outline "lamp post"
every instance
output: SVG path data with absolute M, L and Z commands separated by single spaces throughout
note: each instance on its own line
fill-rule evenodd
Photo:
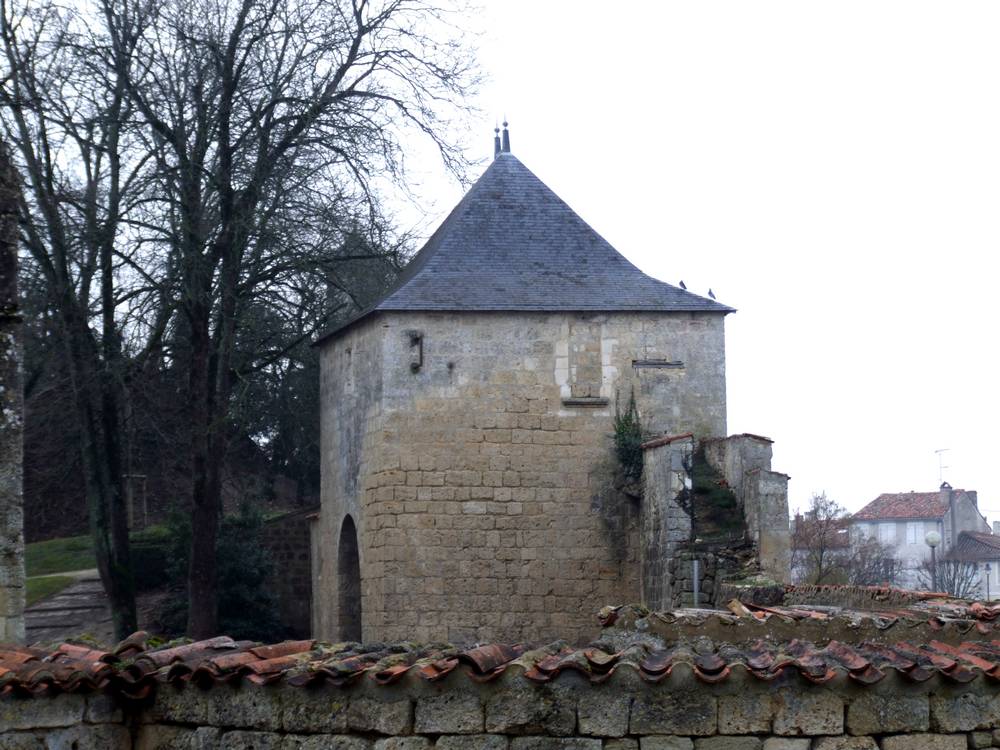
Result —
M 941 537 L 939 533 L 932 530 L 925 535 L 925 542 L 931 548 L 932 568 L 932 589 L 937 590 L 938 588 L 936 566 L 936 547 L 941 543 Z
M 989 580 L 991 569 L 990 563 L 986 563 L 985 567 L 986 581 L 986 601 L 989 602 L 990 600 L 990 589 Z

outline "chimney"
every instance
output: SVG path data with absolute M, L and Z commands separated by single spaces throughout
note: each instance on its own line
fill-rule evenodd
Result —
M 940 486 L 941 499 L 945 503 L 948 510 L 950 523 L 951 527 L 950 542 L 949 546 L 953 548 L 957 543 L 958 532 L 954 493 L 950 483 L 944 482 Z
M 510 141 L 508 127 L 508 123 L 505 118 L 503 122 L 502 145 L 501 151 L 505 153 L 510 153 Z
M 978 508 L 978 495 L 977 491 L 966 491 L 964 494 L 970 499 L 974 507 Z
M 992 533 L 995 535 L 1000 535 L 1000 521 L 993 521 L 992 525 L 993 531 Z

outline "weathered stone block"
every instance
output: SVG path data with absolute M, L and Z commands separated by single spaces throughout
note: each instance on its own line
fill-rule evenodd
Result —
M 173 684 L 161 685 L 156 692 L 155 699 L 150 708 L 140 716 L 140 720 L 145 723 L 153 723 L 166 722 L 184 724 L 207 725 L 208 707 L 206 692 L 195 686 L 179 687 Z M 228 692 L 227 688 L 219 688 L 220 691 Z
M 218 750 L 285 750 L 284 736 L 276 733 L 241 730 L 236 730 L 223 733 L 217 745 Z
M 386 702 L 362 696 L 351 699 L 347 712 L 347 720 L 348 728 L 355 731 L 372 732 L 385 735 L 407 735 L 411 733 L 413 722 L 412 703 L 407 699 Z
M 976 732 L 971 732 L 968 736 L 969 748 L 972 750 L 978 750 L 991 747 L 993 738 L 991 732 L 985 731 L 980 731 Z
M 439 695 L 419 698 L 416 703 L 415 709 L 414 732 L 424 734 L 463 734 L 482 733 L 484 726 L 484 708 L 478 696 L 473 693 L 466 693 L 450 690 Z
M 71 726 L 83 720 L 86 699 L 80 694 L 62 694 L 53 697 L 40 699 L 34 698 L 6 697 L 0 699 L 0 730 L 33 729 Z
M 373 750 L 373 741 L 365 738 L 350 736 L 324 735 L 298 738 L 295 747 L 291 746 L 291 740 L 286 737 L 286 745 L 281 750 Z
M 82 724 L 76 726 L 55 730 L 48 733 L 45 738 L 45 744 L 46 750 L 128 750 L 132 743 L 128 729 L 123 726 L 110 724 L 102 724 L 86 725 Z
M 931 728 L 944 733 L 970 731 L 976 729 L 991 729 L 1000 723 L 1000 696 L 979 692 L 967 692 L 949 695 L 932 695 L 930 699 Z
M 112 696 L 102 693 L 86 696 L 86 705 L 84 718 L 87 723 L 121 723 L 123 719 L 123 712 Z
M 816 740 L 813 745 L 813 750 L 878 750 L 878 746 L 876 742 L 872 737 L 860 736 L 843 736 L 839 737 L 823 737 Z
M 0 732 L 0 748 L 7 750 L 45 750 L 45 743 L 42 735 L 34 732 L 12 732 Z
M 696 691 L 678 692 L 650 691 L 638 693 L 633 700 L 630 722 L 630 734 L 662 734 L 704 736 L 712 735 L 717 731 L 718 719 L 718 709 L 715 697 Z
M 694 744 L 693 740 L 687 737 L 669 736 L 648 736 L 640 738 L 640 750 L 693 750 Z
M 929 727 L 929 703 L 927 695 L 888 695 L 872 693 L 862 695 L 851 702 L 847 709 L 846 724 L 848 732 L 855 735 L 881 734 L 895 732 L 915 732 L 926 731 Z
M 510 750 L 602 750 L 602 743 L 600 739 L 582 738 L 525 737 L 518 737 L 511 740 Z
M 340 689 L 326 687 L 318 689 L 291 688 L 286 692 L 281 708 L 281 726 L 284 731 L 295 733 L 334 732 L 346 732 L 348 727 L 348 715 L 349 693 Z
M 811 739 L 797 738 L 770 737 L 764 740 L 763 746 L 763 750 L 810 750 Z
M 489 698 L 486 704 L 485 728 L 487 732 L 519 735 L 526 734 L 547 734 L 557 736 L 571 735 L 574 731 L 576 722 L 576 707 L 571 698 L 563 692 L 557 692 L 545 686 L 536 686 L 525 682 L 509 684 Z
M 760 695 L 755 693 L 730 696 L 723 696 L 718 699 L 718 733 L 729 735 L 765 733 L 770 731 L 776 708 L 775 704 L 770 695 Z
M 925 734 L 912 734 L 889 736 L 882 738 L 882 750 L 966 750 L 967 740 L 964 734 Z
M 442 736 L 437 739 L 434 750 L 507 750 L 509 742 L 507 737 L 500 735 L 479 734 L 479 735 Z
M 631 701 L 631 696 L 625 692 L 605 687 L 588 690 L 580 695 L 577 707 L 578 728 L 579 734 L 603 737 L 622 737 L 627 734 Z
M 638 740 L 629 738 L 618 738 L 616 739 L 609 739 L 604 741 L 604 750 L 640 750 Z
M 374 750 L 428 750 L 432 747 L 429 739 L 421 737 L 391 737 L 375 741 Z
M 207 703 L 207 720 L 203 723 L 211 726 L 267 730 L 280 730 L 282 722 L 282 699 L 292 688 L 281 689 L 273 687 L 259 686 L 247 683 L 238 687 L 218 686 L 201 694 L 203 702 Z
M 140 726 L 135 739 L 134 750 L 214 750 L 218 747 L 221 730 L 210 727 L 194 728 L 146 724 Z
M 696 739 L 694 744 L 695 750 L 762 750 L 762 740 L 756 737 L 716 736 L 714 737 L 700 738 Z
M 843 733 L 844 717 L 844 706 L 841 697 L 831 692 L 814 688 L 808 691 L 782 690 L 775 694 L 776 710 L 772 732 L 778 735 L 838 735 Z

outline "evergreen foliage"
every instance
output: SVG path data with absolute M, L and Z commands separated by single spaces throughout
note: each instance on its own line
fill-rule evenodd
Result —
M 614 425 L 614 438 L 616 453 L 626 480 L 636 480 L 641 477 L 643 468 L 643 453 L 642 449 L 643 435 L 640 421 L 636 406 L 634 393 L 632 393 L 627 407 L 624 412 L 616 410 Z
M 283 636 L 283 628 L 280 622 L 276 597 L 265 587 L 265 581 L 272 569 L 271 557 L 261 543 L 264 520 L 262 513 L 249 503 L 243 503 L 237 514 L 223 517 L 217 542 L 219 630 L 234 638 L 273 642 Z M 173 542 L 168 554 L 167 571 L 174 587 L 160 615 L 161 623 L 170 634 L 179 635 L 184 633 L 188 614 L 188 600 L 186 585 L 190 548 L 191 528 L 190 515 L 175 510 L 168 522 Z

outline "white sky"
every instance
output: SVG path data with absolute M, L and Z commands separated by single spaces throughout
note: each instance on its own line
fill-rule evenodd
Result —
M 954 486 L 979 490 L 981 510 L 1000 521 L 1000 480 L 995 469 L 1000 402 L 997 395 L 998 315 L 989 293 L 996 282 L 1000 208 L 1000 3 L 992 2 L 629 2 L 484 0 L 480 59 L 490 79 L 477 103 L 487 118 L 474 126 L 470 154 L 491 157 L 493 117 L 509 116 L 513 152 L 621 252 L 648 274 L 702 294 L 712 287 L 719 300 L 740 310 L 727 319 L 729 430 L 767 435 L 775 440 L 774 469 L 790 473 L 790 508 L 805 507 L 812 492 L 822 491 L 854 511 L 882 492 L 935 490 L 939 482 L 937 449 L 946 448 L 944 478 Z M 442 179 L 421 185 L 436 223 L 461 196 L 461 188 Z

